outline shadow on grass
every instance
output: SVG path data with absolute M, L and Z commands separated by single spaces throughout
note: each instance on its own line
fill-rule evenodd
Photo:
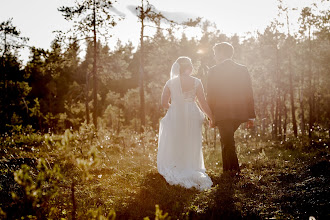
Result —
M 224 220 L 228 219 L 232 220 L 239 219 L 260 219 L 259 216 L 251 212 L 247 216 L 246 212 L 243 212 L 242 202 L 237 195 L 237 186 L 238 182 L 242 181 L 240 178 L 231 176 L 230 174 L 222 174 L 219 176 L 211 176 L 212 180 L 214 184 L 211 190 L 208 191 L 204 194 L 199 195 L 199 198 L 195 200 L 194 204 L 200 206 L 199 212 L 194 211 L 190 211 L 189 215 L 189 219 L 224 219 Z M 205 207 L 201 206 L 202 203 Z
M 155 214 L 155 205 L 158 204 L 160 208 L 164 213 L 168 212 L 172 219 L 183 219 L 182 213 L 183 211 L 189 203 L 198 192 L 197 190 L 191 189 L 186 189 L 182 187 L 169 185 L 163 177 L 160 174 L 152 172 L 154 173 L 148 173 L 142 181 L 140 193 L 139 193 L 131 200 L 126 208 L 116 213 L 119 220 L 120 219 L 142 219 L 147 216 L 152 219 L 154 218 Z
M 327 159 L 320 157 L 310 164 L 305 166 L 305 170 L 300 171 L 298 174 L 291 174 L 281 173 L 279 179 L 281 182 L 281 187 L 285 194 L 277 199 L 277 202 L 281 204 L 281 208 L 285 213 L 289 213 L 296 218 L 308 219 L 311 215 L 318 219 L 329 219 L 330 214 L 329 209 L 330 187 L 329 188 L 330 176 L 330 158 L 328 154 Z
M 182 187 L 169 185 L 161 175 L 157 173 L 148 173 L 143 180 L 141 184 L 141 191 L 131 200 L 126 208 L 117 212 L 118 219 L 142 219 L 147 216 L 152 219 L 155 217 L 155 205 L 158 204 L 165 214 L 167 212 L 172 219 L 255 219 L 259 217 L 251 218 L 242 217 L 241 211 L 242 207 L 238 206 L 239 200 L 235 195 L 235 185 L 238 180 L 237 178 L 227 175 L 223 175 L 215 177 L 211 175 L 214 186 L 209 190 L 201 192 L 195 189 L 186 189 Z

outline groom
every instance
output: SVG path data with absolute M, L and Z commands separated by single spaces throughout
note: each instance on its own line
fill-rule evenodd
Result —
M 242 65 L 235 63 L 232 59 L 234 53 L 234 49 L 232 45 L 226 42 L 218 43 L 213 47 L 216 63 L 217 64 L 209 69 L 207 81 L 207 100 L 214 117 L 214 122 L 219 130 L 221 138 L 221 142 L 223 165 L 223 172 L 232 171 L 239 174 L 240 170 L 235 147 L 234 134 L 241 123 L 249 121 L 249 123 L 254 122 L 250 119 L 255 119 L 254 103 L 253 94 L 250 76 L 246 67 Z

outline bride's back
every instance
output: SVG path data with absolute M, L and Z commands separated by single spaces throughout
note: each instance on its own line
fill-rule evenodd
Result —
M 195 78 L 190 76 L 181 76 L 180 78 L 181 88 L 183 93 L 192 91 L 193 89 L 194 91 L 195 85 Z

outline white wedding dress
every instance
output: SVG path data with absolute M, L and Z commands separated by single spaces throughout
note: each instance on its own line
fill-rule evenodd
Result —
M 204 119 L 204 115 L 195 102 L 196 98 L 196 87 L 201 83 L 199 79 L 195 78 L 194 88 L 190 91 L 186 92 L 182 92 L 180 76 L 168 80 L 166 84 L 170 90 L 171 96 L 171 104 L 165 116 L 160 122 L 158 146 L 157 165 L 158 172 L 164 177 L 169 184 L 174 185 L 180 185 L 186 188 L 190 188 L 194 187 L 200 190 L 209 189 L 213 184 L 209 176 L 205 173 L 205 169 L 202 148 L 202 124 Z

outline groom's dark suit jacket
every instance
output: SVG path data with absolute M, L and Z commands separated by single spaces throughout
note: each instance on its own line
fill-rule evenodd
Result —
M 253 94 L 250 76 L 246 67 L 242 65 L 238 64 L 231 60 L 225 60 L 225 61 L 216 65 L 209 69 L 207 81 L 207 100 L 212 112 L 215 117 L 215 123 L 224 120 L 237 120 L 243 122 L 256 117 L 254 107 L 254 103 Z

